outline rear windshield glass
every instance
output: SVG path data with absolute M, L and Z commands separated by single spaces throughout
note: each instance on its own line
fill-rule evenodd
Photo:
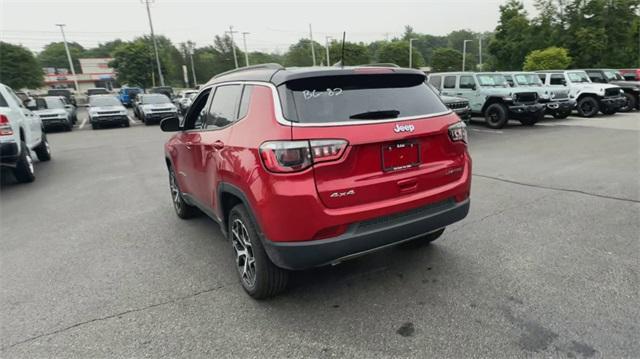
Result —
M 426 85 L 424 76 L 409 74 L 385 75 L 350 75 L 308 78 L 290 81 L 279 87 L 279 91 L 284 110 L 284 115 L 289 121 L 304 123 L 320 123 L 354 121 L 381 120 L 412 116 L 429 115 L 449 111 L 432 90 Z
M 91 106 L 99 107 L 116 106 L 120 106 L 121 104 L 119 100 L 115 97 L 111 96 L 93 96 L 89 98 L 89 102 Z

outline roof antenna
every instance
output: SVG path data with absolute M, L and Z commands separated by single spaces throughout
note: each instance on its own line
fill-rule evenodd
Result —
M 343 32 L 342 44 L 341 53 L 341 61 L 340 59 L 341 68 L 344 68 L 344 56 L 345 42 L 346 32 Z

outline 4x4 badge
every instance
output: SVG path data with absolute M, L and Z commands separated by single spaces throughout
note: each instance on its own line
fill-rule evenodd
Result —
M 398 133 L 405 132 L 412 132 L 415 130 L 415 126 L 413 125 L 402 125 L 396 124 L 395 129 L 394 127 L 394 132 Z

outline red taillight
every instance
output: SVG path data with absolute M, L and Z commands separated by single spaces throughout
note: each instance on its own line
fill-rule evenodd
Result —
M 4 115 L 0 114 L 0 136 L 2 136 L 13 135 L 13 131 L 10 125 L 8 117 Z
M 265 166 L 269 171 L 283 173 L 297 172 L 305 170 L 315 163 L 338 160 L 342 155 L 347 146 L 347 141 L 343 140 L 304 140 L 302 141 L 271 141 L 263 143 L 260 147 L 260 156 Z
M 467 127 L 464 122 L 459 122 L 449 126 L 448 131 L 450 139 L 454 142 L 461 142 L 468 143 Z

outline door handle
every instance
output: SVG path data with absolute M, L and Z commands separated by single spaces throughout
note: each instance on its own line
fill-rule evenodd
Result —
M 214 142 L 213 145 L 214 148 L 219 150 L 224 148 L 224 143 L 222 141 L 218 140 Z
M 462 96 L 464 94 L 462 93 L 457 93 L 458 96 Z

